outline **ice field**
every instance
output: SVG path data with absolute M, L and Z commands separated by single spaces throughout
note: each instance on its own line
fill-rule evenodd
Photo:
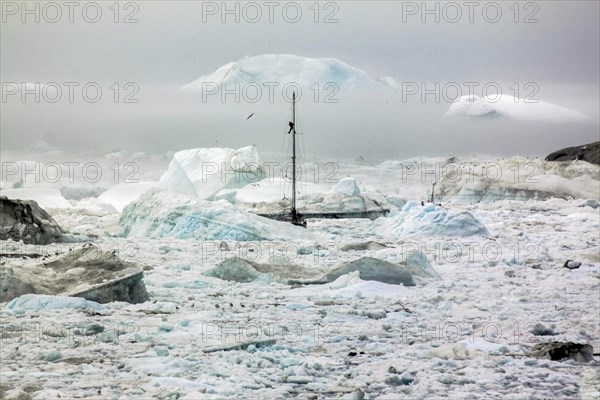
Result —
M 2 257 L 3 266 L 13 268 L 37 262 L 34 252 L 52 258 L 88 243 L 116 253 L 121 259 L 142 266 L 150 301 L 136 305 L 122 302 L 99 304 L 82 299 L 56 296 L 26 295 L 0 305 L 2 328 L 1 388 L 7 398 L 149 398 L 172 399 L 337 398 L 350 399 L 447 398 L 598 398 L 598 362 L 554 361 L 535 358 L 527 354 L 538 341 L 572 341 L 600 348 L 599 176 L 600 167 L 582 161 L 554 162 L 517 157 L 506 159 L 478 156 L 460 158 L 420 158 L 372 163 L 366 160 L 337 162 L 336 183 L 307 180 L 300 188 L 300 206 L 339 207 L 353 211 L 374 200 L 391 210 L 387 218 L 309 220 L 307 229 L 260 217 L 250 212 L 258 206 L 275 209 L 279 191 L 286 183 L 283 177 L 259 173 L 264 161 L 252 147 L 239 149 L 198 149 L 160 156 L 141 154 L 81 155 L 82 162 L 96 162 L 105 174 L 95 181 L 85 174 L 68 184 L 65 165 L 62 178 L 53 183 L 30 174 L 8 176 L 0 195 L 37 200 L 77 241 L 44 246 L 2 241 L 2 253 L 19 253 L 22 257 Z M 48 162 L 66 155 L 55 152 L 24 155 L 7 152 L 5 157 L 18 167 L 29 162 L 50 173 Z M 413 278 L 413 285 L 385 283 L 384 270 L 401 266 Z M 209 163 L 226 164 L 226 179 L 201 169 Z M 567 259 L 582 262 L 579 269 L 562 268 Z M 434 180 L 434 203 L 428 202 Z M 349 273 L 332 273 L 341 266 Z M 135 168 L 132 182 L 125 178 Z M 257 183 L 266 188 L 262 198 Z

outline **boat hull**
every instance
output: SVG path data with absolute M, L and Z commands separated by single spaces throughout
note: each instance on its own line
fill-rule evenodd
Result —
M 366 218 L 374 220 L 380 217 L 387 216 L 390 210 L 384 209 L 382 210 L 363 211 L 353 212 L 340 212 L 318 213 L 302 213 L 302 217 L 305 219 L 347 219 Z M 290 216 L 283 214 L 257 214 L 257 215 L 275 220 L 290 222 Z

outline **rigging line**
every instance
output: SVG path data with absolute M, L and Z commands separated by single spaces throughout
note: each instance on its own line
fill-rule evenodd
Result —
M 304 206 L 306 203 L 306 197 L 308 193 L 307 190 L 308 181 L 307 177 L 308 173 L 306 166 L 306 156 L 305 143 L 304 136 L 303 134 L 301 140 L 302 144 L 302 148 L 301 152 L 303 160 L 303 170 L 305 173 L 304 181 L 303 183 L 305 196 L 304 199 Z
M 304 192 L 303 204 L 305 208 L 306 206 L 308 191 L 308 172 L 306 162 L 307 164 L 306 151 L 305 141 L 304 134 L 304 130 L 302 122 L 300 122 L 300 126 L 302 134 L 301 137 L 301 148 L 300 152 L 302 157 L 303 167 L 304 179 L 302 184 Z

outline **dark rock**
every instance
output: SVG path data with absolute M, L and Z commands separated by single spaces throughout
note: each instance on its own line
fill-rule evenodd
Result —
M 593 360 L 593 349 L 591 345 L 587 344 L 582 344 L 570 342 L 551 342 L 549 343 L 539 343 L 533 346 L 531 353 L 532 356 L 542 359 L 549 359 L 555 361 L 559 361 L 565 359 L 571 359 L 580 362 L 588 362 Z
M 9 199 L 5 196 L 0 196 L 0 240 L 6 240 L 11 239 L 15 241 L 22 241 L 27 244 L 45 244 L 65 241 L 64 232 L 48 213 L 44 210 L 34 200 L 27 200 Z
M 580 146 L 570 147 L 553 152 L 546 157 L 546 161 L 564 161 L 583 160 L 600 166 L 600 141 L 596 142 Z
M 567 260 L 564 264 L 563 266 L 564 268 L 573 269 L 577 269 L 581 266 L 581 262 L 579 262 L 571 260 Z
M 530 332 L 535 335 L 538 336 L 551 336 L 559 334 L 556 332 L 551 328 L 549 328 L 543 325 L 544 324 L 537 323 Z

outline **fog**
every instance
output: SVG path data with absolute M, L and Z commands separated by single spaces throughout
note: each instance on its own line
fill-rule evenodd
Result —
M 502 15 L 494 24 L 481 12 L 490 2 L 478 3 L 471 20 L 462 2 L 455 3 L 463 14 L 455 23 L 449 21 L 454 15 L 445 3 L 429 3 L 439 14 L 422 14 L 421 2 L 319 2 L 318 23 L 310 3 L 301 3 L 302 17 L 293 24 L 276 7 L 271 24 L 265 4 L 256 2 L 263 16 L 256 24 L 246 20 L 255 14 L 243 13 L 243 3 L 238 3 L 240 20 L 221 12 L 221 2 L 142 2 L 120 3 L 118 16 L 110 3 L 99 3 L 103 16 L 95 23 L 88 22 L 92 13 L 82 14 L 85 2 L 74 10 L 71 23 L 66 6 L 56 3 L 63 16 L 59 20 L 54 10 L 30 3 L 33 14 L 22 13 L 22 3 L 2 2 L 1 46 L 2 104 L 0 128 L 2 149 L 25 149 L 41 144 L 78 151 L 110 151 L 116 149 L 161 153 L 192 147 L 239 147 L 255 143 L 261 152 L 281 151 L 282 136 L 287 126 L 289 104 L 281 100 L 257 102 L 213 99 L 204 102 L 200 95 L 181 94 L 180 87 L 244 56 L 271 53 L 293 54 L 309 57 L 334 57 L 366 72 L 374 79 L 388 75 L 400 82 L 425 83 L 429 88 L 451 82 L 497 83 L 505 94 L 514 95 L 515 83 L 524 97 L 524 85 L 533 82 L 538 87 L 534 98 L 582 112 L 590 118 L 577 121 L 522 121 L 499 118 L 450 118 L 443 116 L 452 102 L 433 96 L 404 98 L 402 92 L 342 90 L 334 103 L 314 100 L 307 92 L 299 101 L 298 108 L 306 155 L 352 158 L 362 156 L 368 159 L 403 158 L 414 156 L 477 154 L 542 156 L 558 148 L 599 140 L 599 3 L 584 1 L 522 3 L 518 15 L 508 2 L 499 2 Z M 35 94 L 6 94 L 17 84 L 21 93 L 25 82 L 58 83 L 62 91 L 61 99 L 52 104 L 43 94 L 37 103 Z M 103 90 L 98 102 L 92 102 L 81 90 L 89 82 Z M 68 82 L 72 82 L 73 96 L 70 102 Z M 127 17 L 138 22 L 123 23 Z M 323 23 L 328 18 L 337 22 Z M 231 10 L 237 3 L 228 3 Z

